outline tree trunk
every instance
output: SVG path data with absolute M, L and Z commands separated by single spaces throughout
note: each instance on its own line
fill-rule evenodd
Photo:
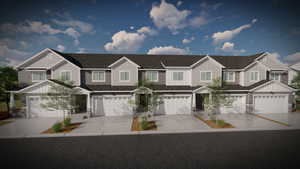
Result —
M 9 118 L 11 116 L 10 112 L 9 99 L 9 94 L 7 94 L 5 95 L 6 105 Z

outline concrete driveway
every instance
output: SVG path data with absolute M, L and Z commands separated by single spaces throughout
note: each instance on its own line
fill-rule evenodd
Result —
M 185 115 L 183 114 L 181 115 L 167 115 L 155 116 L 153 117 L 158 127 L 158 131 L 168 131 L 173 132 L 177 131 L 198 130 L 207 130 L 211 129 L 204 123 L 198 119 L 193 116 L 189 114 Z
M 218 118 L 225 120 L 225 121 L 230 123 L 238 129 L 281 129 L 290 128 L 288 127 L 283 125 L 267 120 L 266 120 L 250 114 L 231 113 L 227 113 L 229 114 L 222 114 L 218 115 Z
M 299 129 L 300 127 L 300 112 L 294 112 L 290 113 L 275 113 L 261 114 L 258 115 L 274 120 L 285 123 L 289 124 L 292 128 Z
M 131 131 L 132 117 L 133 116 L 104 116 L 100 117 L 93 117 L 89 119 L 84 123 L 77 129 L 72 131 L 71 133 L 90 133 L 109 134 L 116 134 L 127 133 Z
M 0 126 L 0 137 L 12 137 L 36 135 L 38 135 L 43 131 L 49 128 L 57 121 L 61 120 L 63 118 L 37 118 L 25 119 L 19 118 L 21 119 L 9 119 L 14 121 L 13 122 Z

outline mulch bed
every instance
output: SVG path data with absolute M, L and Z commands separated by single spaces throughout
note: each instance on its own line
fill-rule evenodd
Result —
M 46 134 L 61 133 L 68 133 L 75 129 L 79 127 L 82 123 L 73 123 L 68 126 L 63 128 L 62 129 L 62 130 L 58 132 L 55 132 L 51 129 L 53 128 L 50 128 L 42 132 L 42 134 Z
M 13 122 L 13 120 L 6 120 L 4 121 L 0 121 L 0 126 Z
M 148 121 L 148 124 L 146 129 L 142 129 L 141 123 L 139 122 L 138 117 L 133 117 L 131 131 L 138 131 L 153 130 L 157 130 L 157 126 L 155 122 L 156 121 Z
M 216 124 L 217 123 L 213 120 L 205 120 L 199 116 L 196 115 L 194 116 L 200 120 L 205 123 L 212 128 L 236 128 L 234 126 L 229 123 L 225 122 L 225 125 L 221 126 Z

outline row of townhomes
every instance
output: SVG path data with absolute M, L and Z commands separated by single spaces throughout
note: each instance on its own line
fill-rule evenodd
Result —
M 42 95 L 48 93 L 51 84 L 65 85 L 54 79 L 61 79 L 75 82 L 70 86 L 64 85 L 67 87 L 77 88 L 82 91 L 78 97 L 85 102 L 79 105 L 82 111 L 91 112 L 91 116 L 108 116 L 131 115 L 137 110 L 133 108 L 129 100 L 134 100 L 143 105 L 143 101 L 137 101 L 147 95 L 157 94 L 162 101 L 155 113 L 160 114 L 189 114 L 195 111 L 203 111 L 204 107 L 204 98 L 209 95 L 210 91 L 208 86 L 212 84 L 213 79 L 220 78 L 226 82 L 223 91 L 227 96 L 233 100 L 232 104 L 221 109 L 221 113 L 249 113 L 253 112 L 258 113 L 286 113 L 291 112 L 293 108 L 295 89 L 289 86 L 291 80 L 295 75 L 295 73 L 290 73 L 290 68 L 268 53 L 262 53 L 246 56 L 225 56 L 203 55 L 148 55 L 126 54 L 91 54 L 63 53 L 50 49 L 45 49 L 17 66 L 19 82 L 20 88 L 12 93 L 22 95 L 26 104 L 26 113 L 28 117 L 38 117 L 61 116 L 60 111 L 48 109 L 41 105 L 44 101 Z M 137 86 L 138 81 L 145 79 L 153 83 L 151 88 L 140 90 Z

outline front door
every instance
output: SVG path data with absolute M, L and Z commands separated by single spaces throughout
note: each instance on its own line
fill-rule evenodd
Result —
M 207 94 L 196 94 L 196 110 L 201 110 L 199 111 L 204 110 L 204 103 L 205 97 L 209 97 L 208 96 Z
M 144 112 L 148 111 L 148 103 L 150 95 L 146 94 L 140 94 L 139 96 L 139 100 L 138 111 L 140 112 Z

